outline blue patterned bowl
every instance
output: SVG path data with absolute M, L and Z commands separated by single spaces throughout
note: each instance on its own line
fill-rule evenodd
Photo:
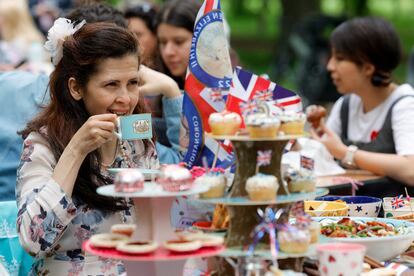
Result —
M 318 200 L 329 201 L 341 200 L 347 203 L 349 208 L 348 215 L 352 217 L 377 217 L 381 209 L 382 199 L 374 197 L 364 196 L 324 196 L 318 198 Z

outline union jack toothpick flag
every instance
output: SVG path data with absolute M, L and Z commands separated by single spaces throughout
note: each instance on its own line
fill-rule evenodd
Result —
M 273 99 L 273 91 L 272 91 L 268 89 L 266 90 L 259 91 L 254 95 L 254 99 L 259 102 L 272 101 Z
M 256 102 L 252 101 L 249 101 L 245 102 L 241 102 L 240 105 L 240 109 L 242 112 L 244 116 L 245 116 L 259 112 L 258 111 L 258 106 Z
M 391 199 L 391 204 L 393 209 L 396 209 L 404 207 L 404 203 L 403 196 L 401 195 L 399 196 L 397 196 Z
M 301 155 L 300 158 L 300 164 L 301 168 L 306 169 L 312 171 L 314 170 L 314 159 Z
M 223 97 L 221 89 L 211 88 L 210 93 L 210 97 L 213 102 L 216 102 L 223 101 Z
M 257 166 L 261 166 L 270 165 L 271 163 L 271 156 L 272 150 L 266 150 L 264 151 L 258 151 L 257 154 Z
M 305 213 L 304 206 L 304 202 L 302 201 L 297 201 L 299 202 L 295 202 L 291 207 L 290 212 L 290 216 L 295 217 L 296 219 L 295 224 L 298 228 L 303 229 L 307 228 L 310 224 L 312 220 L 311 219 L 309 215 Z
M 303 201 L 299 201 L 292 204 L 290 211 L 290 215 L 294 217 L 301 215 L 305 213 L 304 208 L 304 203 Z

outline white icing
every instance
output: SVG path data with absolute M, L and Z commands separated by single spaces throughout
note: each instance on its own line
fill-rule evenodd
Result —
M 309 243 L 310 241 L 310 234 L 308 230 L 301 230 L 296 228 L 294 231 L 278 231 L 278 238 L 280 242 L 298 242 Z
M 191 179 L 192 177 L 191 172 L 187 169 L 178 165 L 166 165 L 162 170 L 163 177 L 171 180 L 176 181 Z
M 216 113 L 211 113 L 209 117 L 209 123 L 213 122 L 232 122 L 241 123 L 241 118 L 239 114 L 232 112 L 224 111 L 226 112 Z
M 272 175 L 258 174 L 256 175 L 248 178 L 246 182 L 246 190 L 252 190 L 266 188 L 278 189 L 279 185 L 276 177 Z
M 248 115 L 245 121 L 246 125 L 252 125 L 256 126 L 265 125 L 273 125 L 278 126 L 280 125 L 280 121 L 279 119 L 275 117 L 269 116 L 266 114 L 262 113 L 258 113 L 256 114 Z
M 306 118 L 306 116 L 304 113 L 300 112 L 285 111 L 283 114 L 279 115 L 279 119 L 283 122 L 289 122 L 298 121 L 305 122 Z
M 133 184 L 137 182 L 142 182 L 145 180 L 144 176 L 140 171 L 132 169 L 128 169 L 118 172 L 115 178 L 115 184 L 119 183 L 126 184 Z
M 295 170 L 289 169 L 286 173 L 286 178 L 290 178 L 293 181 L 315 181 L 315 179 L 316 179 L 314 174 L 313 171 L 307 170 L 301 169 L 303 170 Z
M 215 175 L 210 175 L 206 174 L 204 175 L 199 177 L 195 180 L 195 184 L 209 185 L 209 187 L 214 187 L 224 185 L 226 184 L 227 179 L 223 174 Z

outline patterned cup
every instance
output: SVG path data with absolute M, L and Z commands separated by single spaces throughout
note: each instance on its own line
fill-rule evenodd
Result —
M 363 269 L 363 261 L 366 250 L 366 248 L 364 245 L 356 244 L 332 243 L 317 245 L 317 252 L 319 263 L 319 270 L 322 276 L 356 276 L 360 275 Z

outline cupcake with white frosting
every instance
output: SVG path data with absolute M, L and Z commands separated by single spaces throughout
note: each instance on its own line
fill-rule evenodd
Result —
M 299 170 L 290 169 L 286 172 L 285 177 L 284 177 L 288 184 L 288 188 L 290 192 L 313 192 L 315 191 L 316 183 L 316 178 L 313 172 L 313 171 L 303 169 Z
M 271 201 L 276 199 L 277 191 L 279 187 L 278 181 L 276 177 L 272 175 L 263 174 L 259 173 L 247 179 L 245 188 L 251 201 Z
M 279 115 L 279 117 L 281 124 L 279 130 L 279 131 L 284 133 L 286 135 L 302 135 L 304 131 L 304 128 L 306 120 L 306 116 L 305 114 L 301 112 L 296 112 L 286 111 Z
M 209 171 L 209 172 L 197 178 L 195 181 L 196 184 L 208 186 L 209 188 L 210 189 L 205 192 L 200 194 L 201 199 L 202 198 L 215 198 L 222 197 L 224 196 L 227 180 L 227 179 L 223 172 L 217 171 Z
M 239 114 L 225 110 L 219 113 L 211 113 L 209 117 L 208 122 L 210 126 L 212 134 L 217 135 L 235 135 L 238 130 L 239 130 L 242 120 Z
M 144 189 L 144 183 L 145 179 L 143 174 L 139 171 L 136 169 L 126 169 L 117 173 L 115 177 L 114 184 L 114 188 L 115 192 L 124 192 L 131 193 L 141 191 Z
M 173 164 L 171 165 L 166 165 L 161 168 L 161 174 L 158 176 L 157 181 L 162 187 L 166 191 L 172 192 L 176 192 L 188 190 L 192 187 L 193 183 L 193 178 L 191 173 L 188 169 L 178 165 Z
M 278 229 L 277 237 L 280 248 L 281 251 L 287 253 L 304 253 L 308 250 L 310 243 L 311 239 L 309 231 L 307 229 L 303 230 L 290 225 L 286 225 Z
M 247 116 L 245 120 L 246 127 L 249 133 L 249 136 L 253 138 L 276 138 L 277 134 L 280 124 L 280 120 L 278 118 L 269 115 L 265 113 L 258 113 L 252 114 Z

